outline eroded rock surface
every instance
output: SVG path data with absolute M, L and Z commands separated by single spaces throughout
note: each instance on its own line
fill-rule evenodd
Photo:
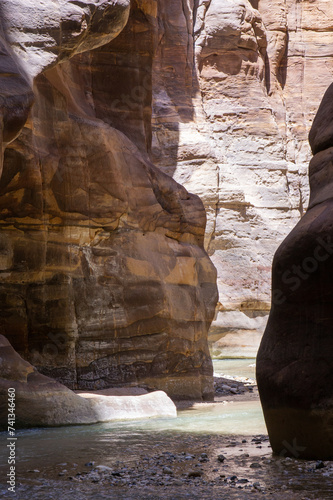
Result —
M 195 10 L 191 1 L 184 2 L 184 11 L 177 1 L 173 0 L 163 12 L 163 32 L 155 59 L 152 157 L 156 165 L 171 175 L 191 192 L 198 194 L 204 202 L 207 214 L 206 247 L 218 271 L 219 306 L 211 340 L 215 342 L 219 331 L 223 342 L 237 345 L 239 336 L 260 337 L 259 323 L 267 320 L 270 306 L 271 261 L 277 247 L 303 215 L 308 203 L 308 185 L 307 170 L 311 155 L 307 136 L 322 95 L 332 80 L 333 15 L 332 4 L 326 0 L 307 1 L 237 0 L 201 0 Z M 229 317 L 234 311 L 234 323 L 230 326 Z
M 333 243 L 332 232 L 333 210 L 333 194 L 331 182 L 333 171 L 331 136 L 333 113 L 332 96 L 333 88 L 332 84 L 323 99 L 310 132 L 310 142 L 314 155 L 309 166 L 310 190 L 310 204 L 306 214 L 277 250 L 273 263 L 272 308 L 267 326 L 257 358 L 257 373 L 258 385 L 273 452 L 301 458 L 333 459 L 333 347 L 332 314 L 333 295 L 331 283 L 333 268 Z
M 40 374 L 32 365 L 24 360 L 18 355 L 4 336 L 0 335 L 0 430 L 8 430 L 8 418 L 12 428 L 67 425 L 86 424 L 119 420 L 162 417 L 167 418 L 177 417 L 177 413 L 175 405 L 163 391 L 155 391 L 150 393 L 140 388 L 117 389 L 76 394 L 63 385 L 50 378 Z M 13 411 L 8 411 L 9 398 L 13 398 L 10 406 Z
M 0 430 L 7 430 L 8 415 L 13 413 L 8 413 L 8 389 L 15 389 L 14 416 L 14 429 L 23 427 L 46 426 L 93 423 L 97 421 L 90 403 L 56 381 L 39 373 L 33 366 L 18 355 L 4 336 L 0 335 Z
M 153 165 L 146 154 L 151 138 L 151 101 L 152 55 L 158 40 L 156 2 L 132 2 L 128 25 L 115 40 L 99 48 L 120 32 L 128 17 L 128 2 L 102 2 L 59 2 L 66 10 L 60 15 L 51 2 L 43 2 L 35 20 L 30 16 L 22 32 L 27 5 L 16 2 L 18 16 L 11 15 L 4 1 L 7 40 L 11 43 L 22 72 L 28 72 L 28 80 L 34 79 L 35 102 L 28 121 L 18 138 L 5 149 L 3 174 L 0 181 L 1 266 L 0 311 L 2 330 L 19 353 L 46 375 L 51 376 L 73 388 L 89 389 L 138 384 L 162 389 L 174 397 L 210 397 L 213 392 L 212 366 L 207 345 L 207 334 L 217 299 L 216 272 L 203 247 L 205 224 L 205 214 L 201 201 Z M 121 97 L 128 92 L 139 99 L 126 115 Z M 45 20 L 45 8 L 49 12 L 50 26 Z

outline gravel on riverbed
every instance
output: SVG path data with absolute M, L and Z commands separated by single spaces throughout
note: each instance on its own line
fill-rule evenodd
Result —
M 182 437 L 178 442 L 166 440 L 158 449 L 154 445 L 136 457 L 128 453 L 123 460 L 101 462 L 93 453 L 89 462 L 80 462 L 79 457 L 76 464 L 65 463 L 57 464 L 51 471 L 42 468 L 30 472 L 31 478 L 18 485 L 14 500 L 26 500 L 31 497 L 37 500 L 69 499 L 73 500 L 96 499 L 114 499 L 143 500 L 150 499 L 176 500 L 186 499 L 219 500 L 244 499 L 307 500 L 332 499 L 333 462 L 309 461 L 272 456 L 267 435 L 247 436 L 232 436 L 198 435 Z

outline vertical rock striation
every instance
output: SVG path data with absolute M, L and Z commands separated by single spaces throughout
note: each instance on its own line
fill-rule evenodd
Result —
M 153 127 L 152 158 L 154 163 L 203 200 L 207 212 L 206 247 L 218 271 L 219 301 L 217 315 L 211 330 L 211 341 L 222 340 L 215 345 L 214 352 L 223 354 L 256 352 L 270 310 L 270 278 L 272 257 L 277 246 L 300 219 L 308 203 L 308 186 L 307 169 L 311 156 L 307 136 L 321 97 L 332 79 L 333 61 L 333 12 L 331 2 L 324 0 L 309 1 L 287 0 L 201 0 L 195 3 L 190 1 L 177 2 L 172 0 L 163 11 L 163 34 L 159 42 L 153 81 Z M 158 2 L 160 13 L 163 2 Z M 173 84 L 165 85 L 166 79 Z
M 333 296 L 331 282 L 333 270 L 333 240 L 332 236 L 333 204 L 332 178 L 333 174 L 333 136 L 332 132 L 333 114 L 333 84 L 327 91 L 320 106 L 309 135 L 313 156 L 309 168 L 310 190 L 310 204 L 305 215 L 280 246 L 275 255 L 273 264 L 272 307 L 266 330 L 258 353 L 257 364 L 258 385 L 267 426 L 273 451 L 279 454 L 312 459 L 333 459 L 333 349 L 332 314 Z
M 158 40 L 156 1 L 132 1 L 129 16 L 129 2 L 64 2 L 54 7 L 46 1 L 37 6 L 34 19 L 25 15 L 29 5 L 16 1 L 17 16 L 6 10 L 4 25 L 17 59 L 33 83 L 35 102 L 28 121 L 19 136 L 5 149 L 3 174 L 0 181 L 1 266 L 0 311 L 2 330 L 19 354 L 37 367 L 39 371 L 73 388 L 90 389 L 121 385 L 143 384 L 164 390 L 173 397 L 212 397 L 212 366 L 207 344 L 207 334 L 217 301 L 216 272 L 203 247 L 206 215 L 201 201 L 153 165 L 147 154 L 151 140 L 151 114 L 153 54 Z

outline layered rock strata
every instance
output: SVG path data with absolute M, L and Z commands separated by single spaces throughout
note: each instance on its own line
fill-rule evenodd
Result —
M 333 237 L 332 232 L 333 210 L 332 178 L 333 174 L 333 136 L 332 132 L 333 114 L 333 84 L 325 94 L 313 124 L 309 137 L 313 155 L 309 168 L 310 188 L 310 203 L 306 214 L 277 250 L 273 264 L 272 307 L 267 327 L 258 353 L 257 364 L 258 387 L 273 451 L 278 454 L 293 456 L 297 458 L 333 459 L 333 338 L 332 325 L 333 297 L 331 281 L 333 270 Z
M 160 24 L 164 30 L 154 62 L 153 95 L 153 129 L 152 158 L 158 166 L 203 200 L 207 214 L 206 247 L 218 271 L 219 304 L 212 330 L 212 341 L 216 355 L 231 354 L 230 348 L 238 346 L 238 356 L 257 349 L 270 310 L 270 285 L 271 263 L 276 248 L 304 213 L 308 202 L 308 186 L 307 169 L 311 156 L 307 136 L 322 95 L 332 79 L 333 59 L 333 5 L 326 0 L 307 1 L 287 0 L 278 1 L 266 0 L 207 0 L 183 2 L 184 10 L 176 0 L 171 0 L 166 10 L 159 1 Z
M 171 418 L 177 416 L 176 407 L 169 397 L 162 391 L 155 391 L 149 394 L 141 389 L 95 391 L 91 393 L 82 393 L 76 394 L 63 385 L 50 378 L 40 374 L 33 366 L 21 358 L 14 350 L 6 338 L 0 334 L 0 430 L 8 430 L 8 419 L 13 429 L 28 427 L 88 424 L 123 419 L 151 418 L 158 417 Z
M 123 29 L 129 15 L 129 2 L 65 2 L 65 10 L 54 9 L 51 2 L 42 2 L 34 19 L 25 15 L 28 6 L 20 2 L 15 3 L 19 16 L 10 15 L 7 2 L 3 2 L 6 34 L 22 72 L 33 85 L 35 100 L 29 119 L 19 136 L 5 149 L 3 174 L 0 181 L 1 266 L 0 311 L 2 330 L 17 352 L 43 372 L 72 388 L 93 389 L 114 386 L 142 384 L 162 389 L 174 397 L 209 398 L 213 392 L 212 366 L 207 345 L 207 331 L 212 320 L 217 299 L 216 272 L 204 249 L 205 213 L 201 201 L 153 165 L 147 154 L 151 138 L 151 101 L 152 55 L 158 40 L 156 1 L 132 3 L 128 24 L 117 39 L 100 48 Z M 128 91 L 136 99 L 134 107 L 123 105 Z M 43 21 L 47 11 L 50 26 Z

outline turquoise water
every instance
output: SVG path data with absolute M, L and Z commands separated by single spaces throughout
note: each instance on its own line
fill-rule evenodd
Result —
M 226 403 L 205 404 L 201 403 L 180 411 L 177 418 L 150 419 L 133 421 L 111 422 L 102 424 L 21 430 L 17 434 L 17 453 L 18 461 L 22 470 L 46 468 L 62 462 L 89 461 L 98 456 L 100 462 L 105 464 L 119 456 L 119 460 L 128 451 L 129 457 L 154 446 L 158 447 L 167 439 L 170 445 L 190 436 L 211 435 L 241 435 L 266 434 L 266 429 L 261 408 L 259 401 L 237 402 L 237 395 L 235 401 Z M 213 363 L 216 370 L 243 376 L 247 373 L 252 374 L 251 360 L 224 360 Z M 7 458 L 7 450 L 5 446 L 0 446 L 0 464 L 6 464 Z M 6 433 L 0 433 L 0 439 L 4 444 L 7 437 Z
M 255 380 L 255 358 L 247 358 L 245 359 L 213 359 L 213 363 L 214 373 L 220 375 L 234 376 L 243 377 L 249 378 Z

